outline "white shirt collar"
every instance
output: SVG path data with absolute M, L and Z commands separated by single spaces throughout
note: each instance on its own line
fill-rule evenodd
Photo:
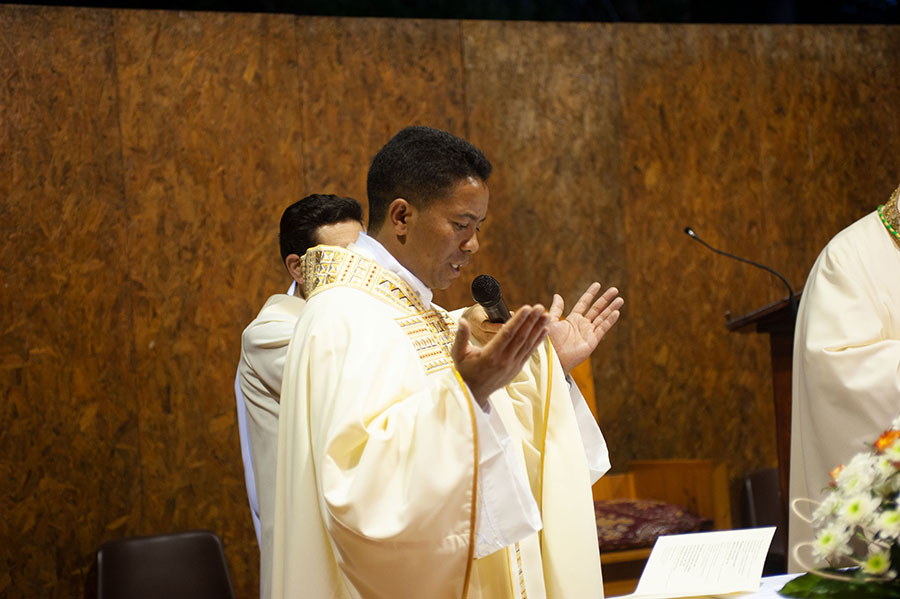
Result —
M 361 233 L 356 241 L 347 247 L 374 260 L 382 267 L 397 275 L 408 284 L 424 304 L 430 306 L 433 298 L 433 292 L 409 270 L 399 263 L 389 251 L 377 241 L 365 233 Z

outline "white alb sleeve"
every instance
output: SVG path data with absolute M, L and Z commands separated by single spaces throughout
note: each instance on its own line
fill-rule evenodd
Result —
M 539 510 L 523 467 L 516 459 L 512 449 L 512 441 L 495 410 L 486 413 L 475 403 L 475 411 L 479 442 L 478 501 L 474 557 L 480 558 L 513 544 L 540 530 L 542 526 Z
M 597 422 L 589 408 L 584 397 L 570 375 L 565 378 L 569 384 L 569 388 L 578 427 L 581 437 L 585 455 L 590 473 L 592 485 L 604 475 L 611 467 L 607 445 Z

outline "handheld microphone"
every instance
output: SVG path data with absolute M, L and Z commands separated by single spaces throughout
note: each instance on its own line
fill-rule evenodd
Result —
M 797 299 L 790 285 L 784 276 L 773 269 L 767 266 L 715 248 L 710 245 L 699 237 L 689 225 L 683 230 L 686 234 L 712 251 L 736 260 L 747 263 L 767 271 L 778 277 L 786 286 L 789 294 L 788 297 L 794 319 L 796 319 L 798 306 L 797 305 Z
M 472 293 L 473 299 L 483 307 L 488 317 L 491 322 L 500 323 L 506 322 L 511 316 L 502 298 L 500 285 L 491 275 L 483 274 L 475 278 L 472 283 Z

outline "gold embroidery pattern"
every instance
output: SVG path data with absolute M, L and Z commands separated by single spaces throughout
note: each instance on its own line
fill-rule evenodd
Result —
M 522 599 L 527 599 L 527 594 L 521 554 L 519 543 L 515 543 L 515 548 L 516 558 L 518 570 L 518 575 L 521 594 Z
M 302 263 L 308 298 L 328 288 L 339 286 L 351 286 L 364 291 L 406 312 L 406 316 L 395 318 L 396 322 L 407 335 L 421 360 L 427 375 L 451 367 L 453 363 L 450 351 L 456 332 L 456 325 L 446 311 L 426 306 L 402 279 L 381 267 L 373 261 L 345 249 L 331 246 L 318 246 L 309 250 L 302 258 Z
M 343 248 L 328 246 L 317 246 L 307 251 L 301 260 L 308 299 L 325 289 L 336 286 L 351 286 L 360 289 L 412 314 L 429 310 L 402 279 L 381 267 L 375 262 Z
M 900 208 L 898 208 L 898 201 L 900 201 L 900 186 L 893 193 L 887 203 L 878 207 L 878 214 L 881 221 L 892 237 L 892 241 L 900 247 Z
M 427 375 L 428 374 L 451 367 L 453 362 L 450 352 L 455 332 L 448 324 L 452 322 L 447 314 L 433 309 L 411 316 L 394 319 L 408 336 L 419 356 Z

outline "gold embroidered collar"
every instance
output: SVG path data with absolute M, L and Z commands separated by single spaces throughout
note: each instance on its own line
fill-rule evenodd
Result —
M 351 286 L 362 290 L 400 308 L 411 315 L 430 310 L 432 306 L 425 306 L 417 294 L 397 275 L 383 268 L 376 262 L 359 254 L 341 247 L 320 245 L 308 250 L 301 260 L 307 299 L 326 289 L 337 286 Z
M 900 186 L 893 193 L 888 202 L 878 207 L 878 215 L 886 229 L 892 236 L 894 241 L 900 245 L 900 210 L 898 210 L 898 198 L 900 198 Z

